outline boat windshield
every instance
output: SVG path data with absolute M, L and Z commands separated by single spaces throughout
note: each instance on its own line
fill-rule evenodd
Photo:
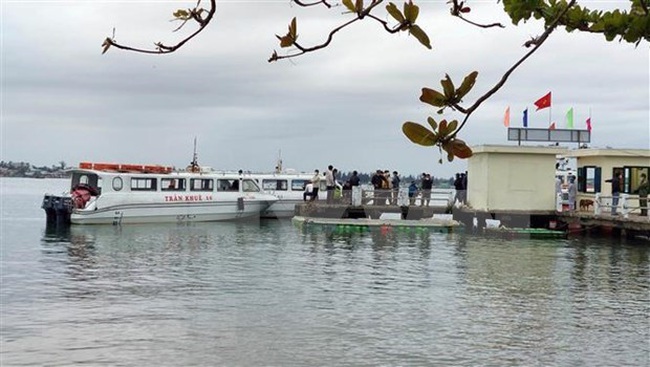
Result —
M 72 190 L 79 185 L 87 185 L 94 188 L 99 192 L 101 192 L 102 183 L 102 179 L 98 175 L 85 172 L 76 172 L 72 174 L 71 185 L 71 190 Z
M 260 190 L 259 186 L 257 184 L 254 180 L 250 179 L 243 179 L 242 182 L 242 191 L 245 192 L 259 192 Z

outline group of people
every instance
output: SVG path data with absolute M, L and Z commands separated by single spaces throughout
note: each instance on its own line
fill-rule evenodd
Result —
M 314 175 L 310 181 L 306 182 L 303 201 L 313 201 L 318 200 L 318 194 L 321 181 L 324 179 L 327 192 L 326 204 L 333 204 L 340 196 L 345 203 L 351 203 L 353 187 L 360 185 L 360 179 L 356 170 L 352 174 L 342 185 L 338 185 L 338 170 L 329 164 L 326 171 L 322 173 L 316 168 Z M 370 183 L 373 188 L 374 195 L 372 199 L 373 205 L 398 205 L 399 192 L 402 181 L 397 171 L 377 169 L 371 177 Z M 433 178 L 430 173 L 423 172 L 421 176 L 419 187 L 416 181 L 411 181 L 408 187 L 408 196 L 410 205 L 415 205 L 416 199 L 420 196 L 420 206 L 429 206 L 433 187 Z M 462 204 L 466 202 L 467 173 L 458 173 L 457 177 L 458 185 L 454 184 L 456 188 L 464 192 L 458 193 L 456 197 Z M 340 186 L 341 196 L 337 195 Z
M 339 188 L 337 177 L 338 171 L 333 165 L 329 165 L 323 175 L 325 182 L 327 196 L 326 197 L 326 204 L 333 204 Z M 305 202 L 309 196 L 309 201 L 314 201 L 318 199 L 318 195 L 321 179 L 321 175 L 319 170 L 315 168 L 314 175 L 310 181 L 306 183 L 303 198 Z M 360 182 L 356 169 L 352 174 L 352 175 L 342 186 L 342 197 L 350 199 L 351 197 L 351 191 L 353 186 L 359 186 Z
M 611 178 L 604 181 L 611 184 L 611 193 L 612 197 L 610 214 L 614 216 L 618 214 L 617 211 L 620 195 L 623 185 L 622 172 L 616 170 Z M 650 184 L 645 173 L 641 173 L 639 177 L 639 183 L 636 190 L 632 193 L 639 195 L 640 216 L 648 216 L 648 202 L 647 198 L 650 191 Z M 574 211 L 576 208 L 576 199 L 578 190 L 576 180 L 576 176 L 570 175 L 568 176 L 567 197 L 568 195 L 569 210 Z M 562 180 L 558 177 L 556 180 L 556 194 L 562 194 Z

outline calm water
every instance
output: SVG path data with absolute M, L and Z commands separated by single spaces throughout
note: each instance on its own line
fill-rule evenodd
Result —
M 622 240 L 579 237 L 566 240 L 523 240 L 505 241 L 458 234 L 430 234 L 426 232 L 327 233 L 321 230 L 303 232 L 286 221 L 181 225 L 75 226 L 64 232 L 46 231 L 44 214 L 40 207 L 43 192 L 62 192 L 68 183 L 64 180 L 1 179 L 1 295 L 0 365 L 5 366 L 27 365 L 218 366 L 644 366 L 650 365 L 650 244 Z

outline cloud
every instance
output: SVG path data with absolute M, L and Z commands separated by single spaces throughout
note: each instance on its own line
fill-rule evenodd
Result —
M 177 24 L 168 22 L 174 9 L 194 3 L 104 2 L 10 2 L 3 6 L 3 62 L 2 159 L 44 164 L 88 160 L 185 165 L 190 161 L 193 137 L 198 136 L 201 163 L 217 168 L 271 170 L 280 150 L 287 166 L 307 171 L 333 164 L 345 171 L 355 169 L 368 172 L 378 168 L 395 169 L 406 174 L 427 171 L 449 176 L 465 168 L 466 162 L 438 165 L 439 151 L 414 145 L 400 133 L 403 121 L 425 122 L 427 115 L 436 117 L 434 108 L 418 101 L 422 86 L 437 88 L 447 72 L 457 84 L 472 70 L 480 71 L 476 88 L 464 101 L 469 104 L 496 84 L 506 70 L 527 51 L 521 44 L 542 30 L 536 21 L 513 27 L 498 4 L 481 3 L 474 6 L 471 14 L 486 22 L 499 21 L 508 26 L 506 30 L 473 28 L 450 16 L 444 3 L 422 3 L 419 23 L 431 36 L 434 50 L 428 50 L 406 33 L 388 35 L 374 22 L 361 22 L 340 32 L 328 48 L 293 60 L 267 63 L 270 54 L 279 48 L 275 34 L 283 35 L 291 18 L 297 16 L 300 41 L 309 46 L 324 41 L 328 30 L 346 20 L 337 10 L 291 8 L 286 2 L 220 2 L 214 24 L 177 53 L 169 55 L 141 55 L 113 49 L 101 56 L 101 42 L 116 28 L 117 41 L 148 48 L 155 41 L 172 43 L 188 30 L 172 33 Z M 547 92 L 553 91 L 552 119 L 562 126 L 565 110 L 574 106 L 578 128 L 591 113 L 594 128 L 593 145 L 647 149 L 650 139 L 648 47 L 605 41 L 602 36 L 559 31 L 534 55 L 512 74 L 508 82 L 472 116 L 461 136 L 471 144 L 506 144 L 506 131 L 502 124 L 503 110 L 511 105 L 514 126 L 518 113 Z M 530 113 L 534 128 L 548 125 L 548 111 Z M 458 120 L 462 115 L 450 112 L 443 117 Z

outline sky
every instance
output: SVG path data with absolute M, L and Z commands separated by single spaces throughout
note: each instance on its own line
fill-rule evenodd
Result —
M 194 6 L 194 1 L 59 1 L 2 0 L 1 6 L 1 58 L 0 153 L 2 161 L 23 161 L 38 165 L 57 165 L 62 160 L 73 167 L 82 161 L 171 165 L 184 168 L 191 160 L 196 137 L 199 163 L 217 169 L 271 171 L 280 155 L 285 167 L 307 172 L 333 165 L 341 171 L 387 169 L 407 175 L 426 172 L 447 178 L 468 167 L 463 159 L 448 163 L 436 148 L 414 145 L 400 130 L 405 120 L 425 124 L 429 115 L 439 120 L 436 109 L 419 101 L 422 86 L 438 89 L 446 73 L 459 85 L 465 75 L 478 70 L 477 84 L 463 102 L 467 107 L 499 81 L 505 71 L 528 51 L 522 44 L 543 31 L 543 24 L 534 20 L 514 26 L 502 10 L 502 4 L 495 1 L 467 2 L 472 9 L 468 18 L 483 23 L 501 22 L 506 28 L 479 29 L 450 16 L 446 1 L 415 1 L 420 7 L 419 25 L 429 34 L 434 49 L 428 50 L 406 33 L 388 34 L 375 21 L 360 21 L 336 34 L 328 48 L 289 60 L 267 63 L 274 49 L 283 54 L 275 35 L 285 35 L 290 19 L 297 16 L 299 40 L 305 47 L 323 42 L 331 29 L 349 19 L 340 9 L 300 8 L 285 0 L 217 1 L 217 16 L 209 28 L 173 55 L 144 55 L 112 49 L 102 56 L 102 41 L 114 31 L 117 42 L 145 48 L 158 41 L 171 45 L 186 33 L 172 33 L 178 23 L 170 22 L 173 11 Z M 491 144 L 516 145 L 508 141 L 503 121 L 505 109 L 511 107 L 511 126 L 521 126 L 523 109 L 529 108 L 529 127 L 546 128 L 551 121 L 563 129 L 568 108 L 574 108 L 574 127 L 584 129 L 589 115 L 593 125 L 591 147 L 650 149 L 650 71 L 648 43 L 606 42 L 604 36 L 559 30 L 530 58 L 514 72 L 503 88 L 481 105 L 458 136 L 472 146 Z M 534 102 L 550 91 L 552 95 L 552 108 L 535 111 Z M 627 1 L 579 3 L 598 9 L 627 6 Z M 449 110 L 441 118 L 460 119 L 464 116 Z

